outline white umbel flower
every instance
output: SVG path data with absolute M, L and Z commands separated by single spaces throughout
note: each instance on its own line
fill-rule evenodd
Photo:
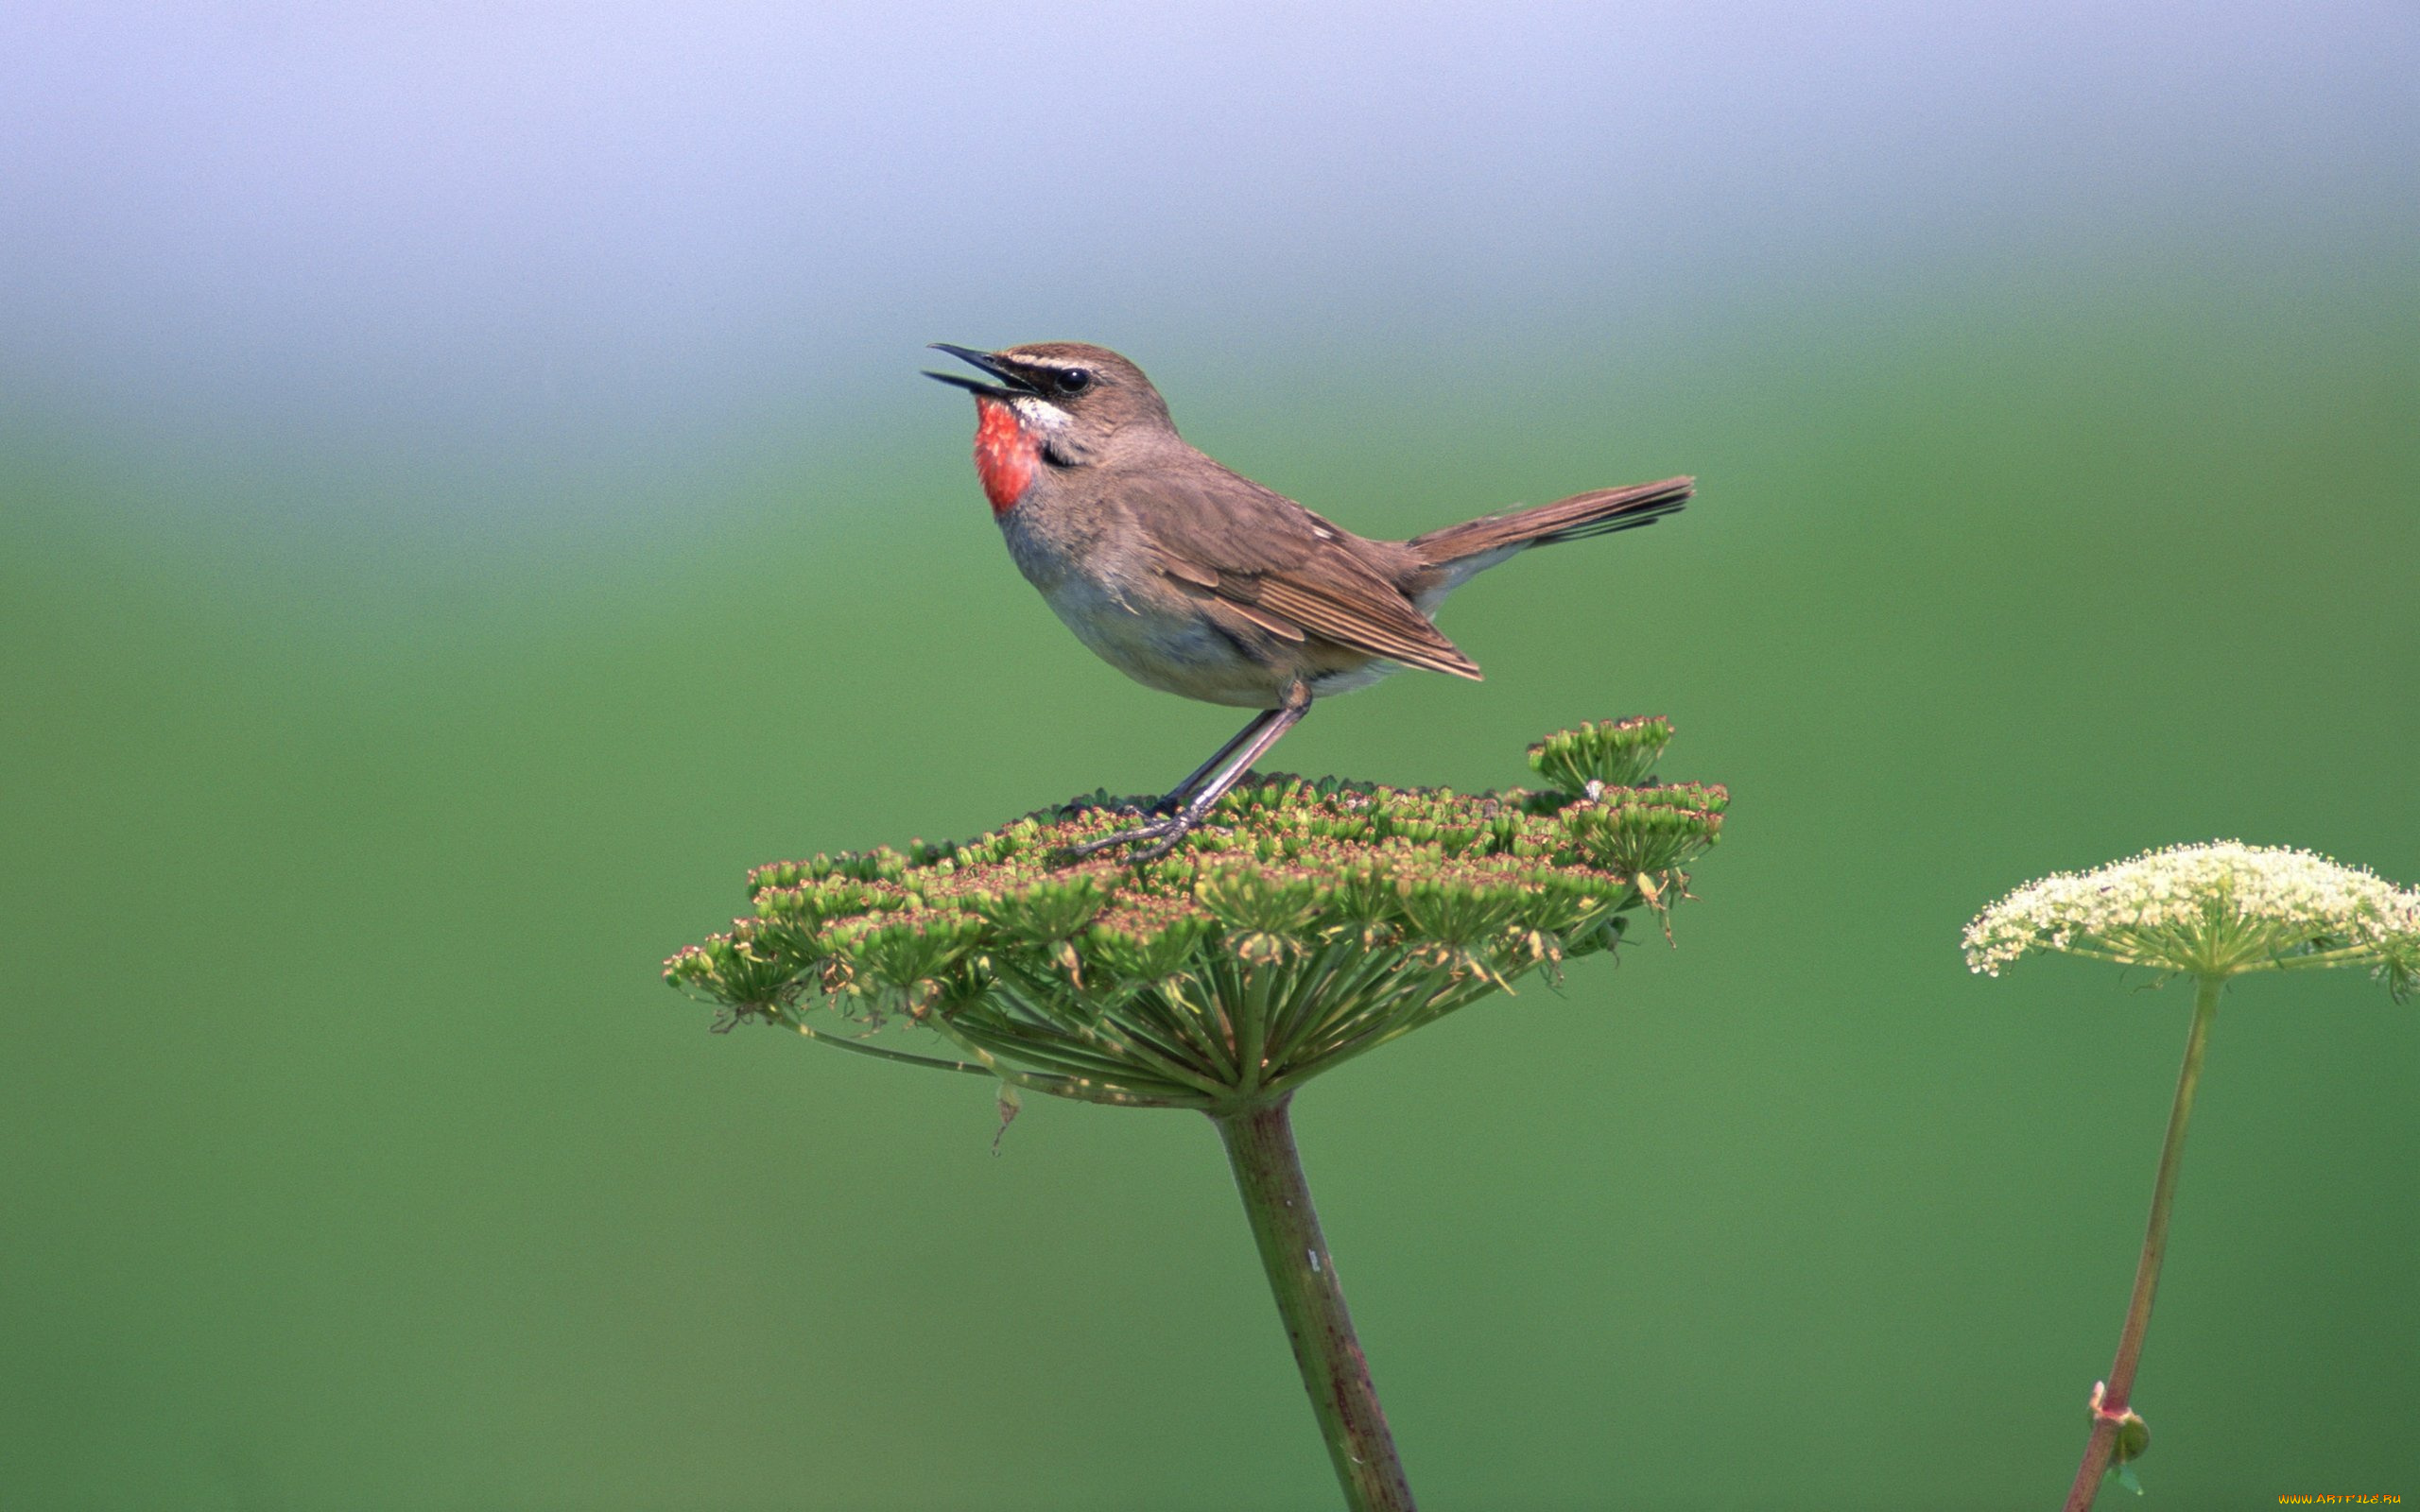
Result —
M 2400 888 L 2370 872 L 2305 850 L 2221 841 L 2152 850 L 2085 872 L 2056 874 L 2027 885 L 1977 915 L 1963 933 L 1969 969 L 1987 975 L 2032 951 L 2051 951 L 2203 977 L 2224 977 L 2254 970 L 2368 963 L 2402 982 L 2420 941 L 2420 891 Z

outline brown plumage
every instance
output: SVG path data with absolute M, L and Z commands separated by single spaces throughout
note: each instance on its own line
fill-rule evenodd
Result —
M 1645 525 L 1680 508 L 1692 492 L 1687 477 L 1582 493 L 1547 505 L 1468 521 L 1399 542 L 1363 539 L 1212 460 L 1179 438 L 1165 403 L 1138 368 L 1112 351 L 1081 343 L 1046 342 L 990 352 L 941 346 L 1000 381 L 994 384 L 942 372 L 930 375 L 974 391 L 978 408 L 977 470 L 1017 565 L 1087 646 L 1140 682 L 1193 698 L 1265 711 L 1161 802 L 1168 816 L 1104 842 L 1158 841 L 1146 854 L 1166 853 L 1318 697 L 1355 690 L 1408 665 L 1477 680 L 1480 669 L 1433 625 L 1439 603 L 1467 578 L 1526 549 Z
M 1545 505 L 1485 517 L 1424 534 L 1405 543 L 1427 563 L 1443 564 L 1512 545 L 1562 543 L 1647 524 L 1679 510 L 1693 492 L 1693 478 L 1682 477 L 1618 488 L 1596 490 Z

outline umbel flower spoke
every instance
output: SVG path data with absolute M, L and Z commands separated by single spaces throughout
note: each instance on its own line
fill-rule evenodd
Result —
M 2130 1465 L 2150 1447 L 2150 1429 L 2131 1405 L 2131 1395 L 2164 1260 L 2181 1157 L 2212 1025 L 2228 979 L 2250 972 L 2347 966 L 2367 967 L 2402 1000 L 2420 974 L 2420 893 L 2306 851 L 2223 841 L 2157 850 L 2083 873 L 2060 873 L 2022 886 L 1974 918 L 1964 932 L 1965 955 L 1972 971 L 1992 975 L 2030 953 L 2053 952 L 2190 977 L 2195 981 L 2195 1007 L 2160 1159 L 2135 1281 L 2110 1375 L 2090 1393 L 2088 1444 L 2065 1505 L 2066 1512 L 2087 1512 L 2109 1473 L 2138 1492 Z
M 996 1078 L 1008 1107 L 1017 1090 L 1111 1106 L 1198 1109 L 1219 1128 L 1295 1355 L 1350 1507 L 1409 1508 L 1412 1503 L 1317 1224 L 1288 1121 L 1291 1096 L 1311 1079 L 1533 975 L 1553 980 L 1568 962 L 1616 948 L 1638 909 L 1663 916 L 1687 894 L 1687 867 L 1720 837 L 1728 794 L 1719 785 L 1658 782 L 1650 774 L 1672 730 L 1655 717 L 1589 725 L 1547 738 L 1529 753 L 1547 788 L 1475 794 L 1275 775 L 1240 782 L 1173 854 L 1145 863 L 1070 859 L 1084 844 L 1130 824 L 1135 808 L 1098 795 L 1038 812 L 968 841 L 828 855 L 756 868 L 749 879 L 750 913 L 665 963 L 668 982 L 722 1008 L 720 1026 L 770 1022 L 828 1045 L 899 1062 Z

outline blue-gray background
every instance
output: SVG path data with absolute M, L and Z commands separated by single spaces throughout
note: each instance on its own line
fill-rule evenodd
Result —
M 1703 503 L 1657 531 L 1522 561 L 1457 598 L 1445 627 L 1490 669 L 1482 686 L 1410 678 L 1320 713 L 1283 765 L 1401 782 L 1508 782 L 1535 733 L 1584 717 L 1664 711 L 1683 727 L 1667 772 L 1731 782 L 1736 822 L 1663 945 L 1471 1013 L 1316 1089 L 1299 1113 L 1309 1161 L 1414 1481 L 1433 1507 L 2042 1507 L 2063 1488 L 2121 1311 L 2187 1004 L 2064 961 L 1971 980 L 1953 945 L 1973 908 L 2039 872 L 2213 833 L 2309 845 L 2418 881 L 2420 28 L 2408 6 L 897 8 L 16 5 L 0 25 L 0 1499 L 24 1507 L 1321 1508 L 1334 1496 L 1208 1130 L 1181 1117 L 1032 1106 L 993 1160 L 984 1091 L 707 1022 L 651 979 L 656 958 L 727 917 L 750 862 L 977 827 L 1095 784 L 1146 790 L 1186 767 L 1232 721 L 1127 685 L 1067 639 L 1000 553 L 967 467 L 965 403 L 914 376 L 927 340 L 1099 339 L 1143 362 L 1197 443 L 1363 531 L 1397 534 L 1587 486 L 1695 472 Z M 2419 1023 L 2368 981 L 2339 974 L 2246 984 L 2221 1020 L 2138 1400 L 2159 1436 L 2143 1472 L 2162 1506 L 2254 1506 L 2302 1490 L 2420 1494 Z

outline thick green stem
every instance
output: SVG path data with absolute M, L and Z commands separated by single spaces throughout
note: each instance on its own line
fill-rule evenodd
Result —
M 2195 1010 L 2157 1173 L 2147 1229 L 2131 1300 L 2109 1377 L 2095 1398 L 2091 1436 L 2063 1512 L 2088 1512 L 2110 1465 L 2122 1421 L 2130 1411 L 2130 1399 L 2167 1246 L 2169 1223 L 2182 1151 L 2211 1025 L 2218 1008 L 2224 978 L 2208 976 L 2198 979 Z
M 1412 1512 L 1414 1505 L 1322 1232 L 1292 1134 L 1288 1096 L 1214 1114 L 1275 1300 L 1323 1437 L 1352 1512 Z

